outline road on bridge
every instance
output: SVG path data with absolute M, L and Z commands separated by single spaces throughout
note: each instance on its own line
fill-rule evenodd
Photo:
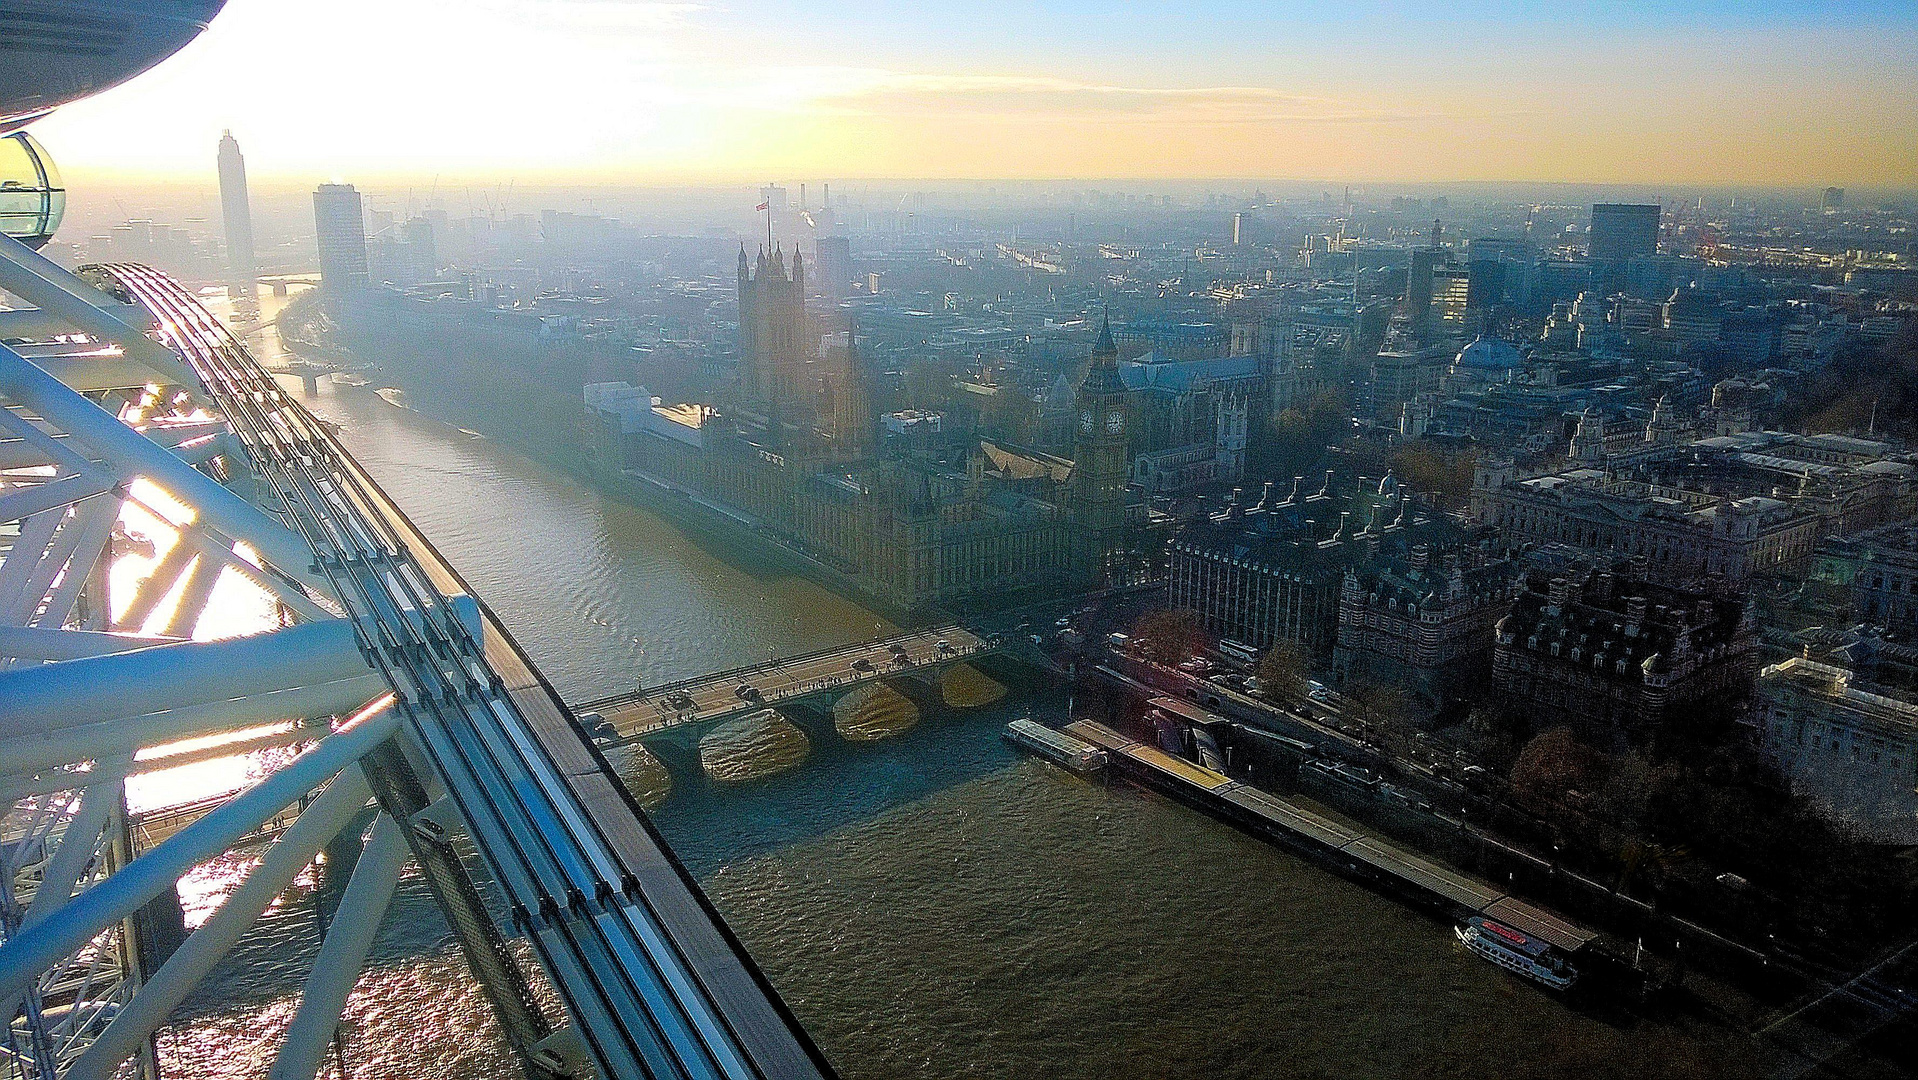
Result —
M 713 722 L 828 691 L 843 691 L 883 677 L 907 674 L 992 652 L 996 643 L 958 625 L 948 625 L 883 640 L 860 643 L 723 672 L 573 706 L 576 715 L 597 714 L 612 728 L 611 741 L 624 744 L 675 726 Z M 607 738 L 603 727 L 595 735 Z

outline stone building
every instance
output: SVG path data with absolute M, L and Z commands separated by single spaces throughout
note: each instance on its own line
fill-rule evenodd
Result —
M 1120 366 L 1134 423 L 1131 445 L 1131 480 L 1149 495 L 1182 493 L 1213 484 L 1234 484 L 1244 480 L 1249 432 L 1264 411 L 1265 375 L 1260 358 L 1245 355 L 1182 362 L 1154 352 Z
M 1848 545 L 1855 559 L 1850 578 L 1852 608 L 1857 618 L 1883 627 L 1907 638 L 1918 639 L 1918 527 L 1898 525 L 1870 531 L 1851 539 Z
M 1167 543 L 1171 605 L 1197 613 L 1209 632 L 1263 651 L 1286 639 L 1301 643 L 1317 655 L 1329 654 L 1336 640 L 1341 592 L 1347 571 L 1389 554 L 1407 553 L 1416 544 L 1448 549 L 1460 542 L 1458 529 L 1399 489 L 1394 478 L 1352 487 L 1337 485 L 1331 471 L 1314 494 L 1295 478 L 1290 494 L 1280 500 L 1269 483 L 1257 504 L 1243 505 L 1236 493 L 1224 510 L 1204 515 L 1186 525 Z
M 1414 691 L 1428 709 L 1438 707 L 1483 676 L 1494 642 L 1493 626 L 1508 608 L 1514 564 L 1502 551 L 1483 541 L 1436 553 L 1429 542 L 1371 559 L 1346 571 L 1341 585 L 1333 671 L 1343 680 L 1363 679 L 1401 685 Z
M 879 426 L 850 333 L 845 348 L 822 348 L 803 307 L 803 272 L 796 256 L 789 277 L 776 255 L 750 274 L 741 254 L 742 351 L 740 383 L 713 405 L 669 404 L 630 383 L 593 383 L 585 388 L 595 467 L 689 515 L 757 533 L 804 556 L 876 599 L 907 609 L 972 601 L 997 602 L 1026 590 L 1050 593 L 1098 585 L 1125 541 L 1129 421 L 1112 336 L 1102 332 L 1087 375 L 1077 391 L 1079 417 L 1071 460 L 1016 447 L 961 440 L 930 447 L 879 446 Z
M 1751 611 L 1744 601 L 1650 583 L 1630 562 L 1527 570 L 1507 614 L 1497 622 L 1492 683 L 1501 701 L 1543 726 L 1561 722 L 1572 725 L 1588 741 L 1601 746 L 1648 738 L 1669 722 L 1681 721 L 1688 703 L 1739 697 L 1749 691 L 1759 655 Z
M 1695 584 L 1714 577 L 1737 586 L 1755 574 L 1802 569 L 1821 539 L 1907 519 L 1918 509 L 1912 456 L 1886 443 L 1837 436 L 1756 432 L 1679 442 L 1658 442 L 1655 429 L 1627 462 L 1596 455 L 1555 472 L 1521 478 L 1509 461 L 1489 462 L 1476 478 L 1471 500 L 1475 514 L 1515 543 L 1560 543 L 1602 554 L 1645 557 L 1652 572 L 1671 583 Z
M 765 406 L 775 402 L 794 402 L 808 397 L 818 340 L 810 325 L 804 306 L 805 284 L 803 261 L 797 249 L 793 254 L 789 274 L 781 251 L 760 251 L 756 267 L 749 270 L 748 256 L 743 245 L 738 254 L 738 313 L 741 359 L 741 389 L 743 398 Z
M 1882 843 L 1918 844 L 1918 700 L 1910 692 L 1868 683 L 1849 667 L 1795 656 L 1760 672 L 1752 717 L 1759 745 L 1795 790 L 1834 816 L 1852 822 L 1865 836 Z

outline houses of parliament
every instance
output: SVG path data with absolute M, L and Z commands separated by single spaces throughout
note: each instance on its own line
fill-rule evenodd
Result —
M 797 552 L 867 595 L 905 610 L 1004 599 L 1027 592 L 1086 589 L 1102 584 L 1125 543 L 1128 411 L 1110 328 L 1103 328 L 1075 402 L 1077 416 L 1072 459 L 977 438 L 885 437 L 861 368 L 852 326 L 825 331 L 807 311 L 804 262 L 776 248 L 752 261 L 742 246 L 738 262 L 739 373 L 707 403 L 668 403 L 630 382 L 594 383 L 584 389 L 596 469 L 675 502 L 688 514 L 726 521 Z

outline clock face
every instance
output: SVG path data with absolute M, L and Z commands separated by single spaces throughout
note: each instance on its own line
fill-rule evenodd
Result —
M 1092 411 L 1088 410 L 1081 413 L 1080 422 L 1081 429 L 1086 432 L 1092 432 L 1095 427 L 1095 418 Z
M 1121 409 L 1114 409 L 1107 413 L 1105 424 L 1108 433 L 1117 434 L 1123 431 L 1125 420 L 1125 412 Z

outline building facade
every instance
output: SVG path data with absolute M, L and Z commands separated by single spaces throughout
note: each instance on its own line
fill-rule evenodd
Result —
M 1901 636 L 1918 640 L 1918 528 L 1900 525 L 1870 531 L 1851 540 L 1856 557 L 1850 580 L 1852 608 L 1857 618 L 1886 628 Z
M 711 405 L 671 404 L 627 383 L 594 383 L 585 389 L 596 466 L 690 513 L 756 533 L 801 554 L 870 596 L 906 609 L 971 602 L 990 604 L 1030 589 L 1054 592 L 1098 585 L 1126 542 L 1129 415 L 1112 335 L 1102 332 L 1088 374 L 1077 390 L 1074 459 L 983 441 L 890 440 L 883 446 L 853 333 L 842 348 L 814 335 L 804 304 L 803 273 L 796 256 L 788 274 L 777 251 L 752 271 L 741 261 L 741 359 L 738 385 Z
M 1260 358 L 1246 355 L 1185 362 L 1149 354 L 1144 358 L 1121 365 L 1134 426 L 1131 444 L 1131 480 L 1149 495 L 1181 493 L 1212 484 L 1240 483 L 1245 477 L 1247 444 L 1255 415 L 1263 416 L 1265 376 Z
M 241 300 L 252 299 L 257 269 L 248 187 L 244 159 L 237 142 L 230 131 L 224 131 L 219 143 L 217 161 L 223 221 L 228 263 L 230 293 Z
M 1195 612 L 1210 633 L 1263 651 L 1282 641 L 1298 642 L 1319 656 L 1329 655 L 1336 642 L 1345 574 L 1385 555 L 1405 553 L 1418 543 L 1452 546 L 1458 530 L 1399 489 L 1395 479 L 1341 487 L 1329 471 L 1319 491 L 1311 494 L 1297 478 L 1289 495 L 1280 500 L 1269 483 L 1257 504 L 1243 506 L 1236 494 L 1224 510 L 1203 515 L 1185 525 L 1167 544 L 1171 606 Z
M 1758 574 L 1802 568 L 1823 538 L 1908 519 L 1918 508 L 1911 457 L 1888 444 L 1840 436 L 1752 432 L 1680 442 L 1659 429 L 1625 441 L 1630 453 L 1621 455 L 1597 421 L 1583 422 L 1573 449 L 1582 458 L 1561 471 L 1521 478 L 1507 461 L 1482 469 L 1473 492 L 1474 511 L 1516 543 L 1561 543 L 1592 552 L 1645 558 L 1652 572 L 1673 583 L 1696 583 L 1712 577 L 1737 585 Z
M 1759 677 L 1753 720 L 1760 746 L 1792 788 L 1835 817 L 1848 821 L 1873 841 L 1896 844 L 1918 844 L 1918 701 L 1909 693 L 1867 683 L 1846 667 L 1798 656 L 1764 668 Z
M 1654 737 L 1665 723 L 1682 721 L 1689 703 L 1735 700 L 1749 691 L 1759 657 L 1754 621 L 1746 602 L 1704 592 L 1675 589 L 1643 579 L 1631 562 L 1595 563 L 1526 572 L 1507 613 L 1496 624 L 1492 684 L 1505 705 L 1542 722 L 1569 724 L 1594 746 L 1618 745 Z
M 1417 543 L 1408 550 L 1372 558 L 1346 571 L 1340 592 L 1333 670 L 1344 681 L 1360 679 L 1404 686 L 1414 691 L 1428 708 L 1439 706 L 1482 676 L 1495 641 L 1494 625 L 1507 611 L 1514 565 L 1502 552 L 1483 544 L 1463 544 L 1436 553 L 1431 543 Z
M 321 288 L 335 294 L 364 289 L 370 285 L 370 278 L 362 197 L 351 184 L 320 184 L 313 196 L 318 253 L 321 276 Z

